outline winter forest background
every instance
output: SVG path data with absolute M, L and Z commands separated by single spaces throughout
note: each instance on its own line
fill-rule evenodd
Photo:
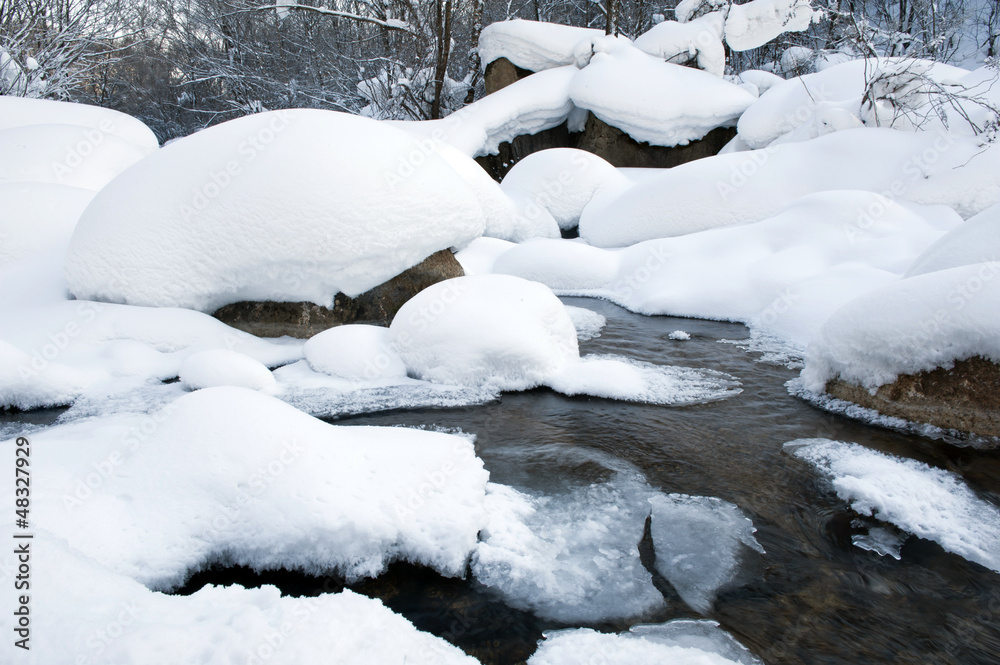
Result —
M 274 109 L 310 107 L 359 113 L 382 119 L 427 119 L 441 117 L 483 95 L 482 74 L 476 47 L 483 25 L 515 17 L 600 29 L 634 38 L 674 14 L 675 0 L 300 0 L 136 0 L 1 0 L 0 5 L 0 93 L 52 98 L 104 106 L 130 114 L 149 124 L 162 142 L 241 115 Z M 905 55 L 962 65 L 996 57 L 1000 42 L 1000 0 L 817 0 L 812 7 L 824 11 L 824 19 L 803 32 L 790 32 L 757 49 L 727 53 L 727 73 L 767 68 L 785 76 L 810 72 L 818 55 L 837 51 L 854 56 Z M 715 8 L 720 0 L 705 0 Z

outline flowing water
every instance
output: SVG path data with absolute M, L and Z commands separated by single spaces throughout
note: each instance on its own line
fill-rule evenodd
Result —
M 758 529 L 756 537 L 767 553 L 749 560 L 739 586 L 722 592 L 709 615 L 769 665 L 891 663 L 994 664 L 1000 662 L 1000 575 L 947 552 L 933 542 L 910 537 L 901 548 L 901 561 L 853 546 L 852 537 L 866 528 L 809 465 L 781 451 L 784 443 L 797 438 L 824 437 L 857 443 L 957 472 L 987 500 L 1000 504 L 1000 452 L 979 450 L 877 428 L 818 410 L 789 395 L 784 386 L 798 371 L 757 361 L 756 355 L 719 340 L 746 338 L 747 330 L 742 325 L 687 319 L 637 316 L 600 300 L 566 299 L 567 303 L 599 311 L 609 319 L 600 337 L 581 344 L 581 353 L 613 353 L 648 362 L 718 370 L 738 378 L 744 392 L 722 401 L 679 407 L 647 406 L 586 397 L 568 397 L 546 390 L 505 394 L 500 401 L 481 406 L 442 410 L 408 410 L 339 419 L 342 425 L 391 425 L 456 428 L 476 435 L 476 449 L 495 481 L 536 493 L 549 493 L 613 478 L 618 471 L 639 470 L 652 487 L 663 491 L 718 497 L 738 505 Z M 530 656 L 545 629 L 567 627 L 508 607 L 475 580 L 451 580 L 409 564 L 396 564 L 382 577 L 351 586 L 357 591 L 377 597 L 421 628 L 445 637 L 485 663 L 520 663 Z M 288 594 L 305 595 L 340 590 L 342 582 L 281 572 L 261 574 L 233 568 L 199 572 L 180 593 L 189 593 L 208 583 L 276 584 Z M 647 621 L 699 616 L 684 604 L 666 581 L 654 574 L 654 581 L 667 599 L 667 607 Z M 652 568 L 650 544 L 646 538 L 640 546 L 646 568 Z M 680 329 L 692 334 L 688 341 L 669 340 L 669 332 Z M 594 628 L 622 631 L 628 624 L 604 623 Z

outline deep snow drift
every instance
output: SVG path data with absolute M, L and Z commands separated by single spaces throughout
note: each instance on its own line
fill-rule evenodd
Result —
M 210 312 L 226 304 L 243 300 L 308 301 L 330 307 L 337 292 L 354 296 L 382 283 L 439 250 L 463 244 L 482 234 L 487 221 L 471 187 L 431 146 L 422 145 L 406 133 L 371 120 L 328 111 L 298 109 L 257 114 L 217 125 L 168 145 L 117 178 L 99 193 L 78 222 L 66 259 L 66 274 L 71 292 L 79 298 L 161 307 L 178 306 Z

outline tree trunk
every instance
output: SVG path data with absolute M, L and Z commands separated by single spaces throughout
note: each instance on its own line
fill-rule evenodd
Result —
M 437 60 L 434 83 L 434 94 L 431 109 L 431 119 L 439 119 L 441 115 L 441 106 L 444 80 L 447 75 L 448 63 L 450 52 L 452 5 L 452 0 L 445 0 L 442 7 L 442 0 L 437 0 L 436 4 L 437 24 Z

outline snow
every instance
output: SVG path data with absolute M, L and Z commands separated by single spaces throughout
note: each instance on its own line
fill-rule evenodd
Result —
M 209 653 L 216 662 L 286 665 L 400 663 L 434 665 L 472 665 L 479 662 L 443 640 L 415 629 L 410 622 L 386 608 L 381 602 L 347 590 L 313 598 L 284 596 L 272 585 L 256 588 L 207 586 L 190 596 L 172 596 L 154 592 L 123 575 L 71 550 L 64 541 L 37 532 L 31 543 L 33 567 L 39 573 L 31 577 L 33 606 L 46 609 L 31 615 L 31 654 L 35 661 L 49 665 L 78 665 L 85 663 L 147 665 L 203 662 Z
M 330 111 L 303 109 L 262 113 L 223 123 L 182 139 L 153 154 L 109 184 L 95 198 L 78 222 L 66 259 L 66 273 L 71 292 L 79 298 L 161 307 L 184 307 L 210 312 L 228 303 L 245 300 L 308 301 L 330 307 L 338 291 L 353 297 L 390 279 L 436 251 L 465 243 L 482 234 L 487 220 L 472 188 L 441 156 L 406 133 L 375 121 Z
M 513 242 L 490 237 L 482 237 L 474 240 L 456 253 L 455 257 L 462 267 L 465 274 L 471 276 L 491 273 L 497 258 L 512 248 L 516 246 Z
M 377 326 L 356 324 L 338 326 L 319 333 L 308 340 L 303 348 L 306 361 L 314 371 L 348 379 L 367 380 L 396 377 L 406 377 L 406 368 L 402 360 L 391 344 L 389 329 Z
M 478 49 L 483 71 L 492 61 L 505 57 L 516 66 L 533 72 L 537 72 L 574 63 L 576 58 L 576 49 L 581 42 L 590 42 L 603 36 L 605 31 L 520 19 L 492 23 L 485 27 L 480 34 Z
M 271 372 L 265 365 L 250 357 L 229 349 L 211 349 L 192 354 L 184 360 L 179 369 L 179 379 L 190 391 L 219 386 L 232 386 L 258 390 L 262 390 L 275 386 L 276 382 Z
M 384 123 L 409 132 L 419 138 L 423 147 L 429 139 L 431 148 L 441 143 L 449 144 L 463 154 L 474 157 L 498 153 L 500 144 L 522 135 L 531 135 L 557 126 L 567 121 L 575 107 L 569 97 L 569 86 L 578 71 L 575 66 L 570 65 L 543 71 L 520 80 L 477 101 L 464 107 L 442 119 L 416 122 L 409 121 Z
M 558 229 L 570 229 L 577 226 L 582 209 L 599 193 L 624 189 L 631 184 L 630 180 L 605 160 L 589 152 L 568 148 L 554 148 L 533 153 L 517 162 L 506 175 L 501 184 L 501 188 L 509 197 L 525 200 L 528 204 L 548 212 L 558 225 Z
M 974 216 L 942 237 L 915 259 L 905 276 L 909 277 L 970 264 L 1000 260 L 1000 204 L 993 206 Z
M 677 494 L 657 494 L 649 499 L 652 509 L 651 533 L 656 554 L 655 566 L 658 572 L 670 581 L 681 597 L 691 608 L 702 614 L 708 614 L 712 609 L 717 594 L 735 581 L 746 548 L 750 548 L 764 555 L 764 551 L 753 535 L 756 530 L 749 519 L 735 505 L 714 497 L 700 497 Z
M 616 480 L 577 489 L 563 495 L 533 496 L 505 486 L 492 484 L 488 488 L 486 503 L 487 517 L 472 563 L 472 573 L 479 582 L 495 590 L 512 607 L 532 612 L 541 618 L 568 623 L 589 623 L 642 617 L 664 606 L 664 600 L 639 558 L 638 544 L 642 537 L 648 508 L 644 508 L 644 498 L 650 491 L 645 482 L 622 476 Z
M 784 144 L 765 150 L 731 153 L 697 160 L 667 170 L 657 177 L 641 182 L 611 200 L 596 201 L 584 209 L 580 221 L 580 236 L 591 244 L 604 247 L 622 247 L 653 238 L 674 236 L 726 225 L 743 224 L 767 218 L 806 194 L 852 189 L 879 193 L 890 200 L 951 206 L 966 219 L 1000 201 L 1000 145 L 982 145 L 975 138 L 935 132 L 904 132 L 875 127 L 845 130 L 804 142 Z M 853 213 L 859 231 L 870 223 L 872 214 L 863 209 Z
M 467 183 L 480 206 L 485 223 L 484 235 L 496 238 L 518 237 L 519 233 L 517 213 L 514 203 L 501 189 L 497 182 L 492 179 L 480 165 L 447 143 L 439 142 L 434 144 L 434 151 Z
M 600 336 L 602 330 L 606 323 L 606 317 L 594 311 L 582 307 L 566 306 L 566 310 L 572 321 L 577 333 L 578 341 L 582 342 L 594 339 Z
M 675 330 L 668 334 L 668 338 L 672 340 L 681 341 L 691 340 L 691 334 L 681 330 Z
M 830 317 L 809 349 L 801 376 L 804 388 L 814 392 L 822 392 L 827 382 L 837 377 L 873 390 L 882 385 L 893 382 L 899 375 L 952 367 L 955 361 L 978 355 L 1000 364 L 1000 279 L 1000 261 L 967 265 L 919 275 L 889 284 L 849 302 Z
M 404 559 L 454 577 L 464 573 L 484 518 L 485 488 L 488 476 L 467 437 L 398 428 L 338 427 L 323 423 L 275 399 L 245 388 L 209 388 L 186 394 L 151 416 L 123 416 L 85 421 L 32 434 L 33 526 L 65 540 L 71 548 L 107 567 L 156 590 L 176 587 L 192 572 L 215 560 L 259 569 L 286 568 L 317 574 L 336 572 L 350 579 L 378 575 L 393 560 Z
M 579 356 L 577 331 L 570 314 L 547 286 L 509 275 L 492 274 L 450 279 L 427 288 L 402 306 L 390 326 L 390 339 L 411 376 L 434 383 L 484 388 L 493 391 L 517 391 L 546 386 L 567 395 L 585 395 L 655 404 L 689 404 L 728 398 L 739 393 L 738 382 L 728 375 L 708 370 L 655 365 L 617 356 Z
M 54 246 L 68 244 L 77 220 L 95 193 L 90 190 L 45 182 L 14 182 L 0 184 L 0 201 L 4 201 L 0 213 L 0 266 L 19 260 L 28 258 Z
M 594 53 L 588 65 L 575 76 L 570 87 L 570 94 L 574 104 L 591 112 L 605 122 L 624 131 L 637 141 L 663 146 L 687 145 L 691 141 L 701 139 L 711 130 L 735 121 L 754 100 L 753 95 L 736 85 L 703 71 L 666 62 L 639 50 L 625 40 L 607 37 L 595 42 Z
M 998 572 L 1000 567 L 1000 509 L 980 497 L 956 474 L 915 461 L 874 451 L 857 444 L 825 439 L 800 439 L 785 444 L 785 450 L 809 463 L 830 480 L 838 496 L 849 503 L 854 511 L 864 516 L 875 516 L 917 536 L 937 542 L 946 550 Z
M 682 64 L 690 60 L 695 60 L 699 68 L 720 77 L 725 73 L 726 60 L 724 47 L 722 42 L 725 25 L 725 16 L 722 11 L 709 13 L 688 22 L 666 21 L 660 23 L 635 39 L 634 44 L 639 50 L 667 61 Z
M 514 246 L 495 260 L 494 270 L 542 282 L 564 295 L 585 295 L 605 298 L 639 313 L 742 321 L 774 333 L 804 348 L 836 309 L 857 296 L 898 279 L 919 254 L 962 221 L 951 209 L 894 203 L 877 194 L 860 191 L 839 191 L 810 195 L 793 202 L 777 214 L 761 221 L 643 242 L 621 250 L 604 250 L 569 240 L 538 240 Z
M 152 131 L 138 119 L 123 113 L 109 109 L 90 105 L 5 95 L 0 97 L 0 131 L 32 125 L 72 125 L 83 129 L 82 136 L 93 143 L 99 143 L 105 136 L 113 136 L 131 145 L 143 155 L 156 151 L 159 143 Z
M 142 159 L 146 153 L 115 135 L 73 124 L 35 124 L 14 127 L 0 131 L 0 153 L 4 158 L 0 162 L 0 185 L 11 183 L 52 183 L 94 191 L 98 191 L 124 170 Z
M 760 661 L 715 622 L 679 619 L 662 624 L 634 625 L 628 632 L 617 634 L 600 633 L 591 629 L 567 629 L 547 632 L 538 650 L 528 661 L 528 665 L 575 665 L 579 663 L 601 663 L 607 665 L 660 665 L 667 662 L 673 665 L 760 665 Z
M 0 326 L 0 338 L 5 344 L 3 370 L 0 374 L 0 407 L 34 402 L 38 405 L 68 404 L 85 395 L 109 397 L 121 392 L 134 392 L 135 386 L 177 377 L 184 361 L 196 353 L 212 349 L 238 352 L 268 366 L 280 365 L 302 357 L 300 342 L 287 343 L 262 340 L 229 327 L 208 315 L 188 310 L 164 308 L 143 308 L 84 301 L 62 301 L 41 305 L 4 308 Z
M 880 69 L 891 67 L 911 68 L 920 71 L 931 80 L 941 83 L 960 80 L 969 74 L 964 70 L 941 63 L 915 59 L 872 59 L 851 60 L 825 68 L 818 72 L 774 83 L 744 113 L 737 123 L 739 135 L 749 147 L 756 149 L 767 147 L 783 136 L 783 141 L 806 140 L 861 124 L 862 100 L 867 84 Z M 883 126 L 904 127 L 905 123 L 894 124 L 883 122 Z M 962 122 L 950 123 L 953 129 L 960 129 Z M 978 93 L 982 88 L 972 87 Z
M 807 30 L 812 23 L 818 23 L 823 15 L 822 11 L 813 10 L 808 0 L 753 0 L 743 4 L 734 4 L 730 6 L 725 25 L 725 36 L 727 44 L 735 51 L 744 51 L 762 46 L 786 32 L 801 32 Z
M 503 390 L 524 390 L 539 386 L 579 358 L 576 330 L 562 303 L 544 285 L 505 275 L 482 275 L 446 280 L 425 289 L 402 306 L 390 326 L 391 339 L 412 376 L 437 383 L 477 386 L 490 385 Z

